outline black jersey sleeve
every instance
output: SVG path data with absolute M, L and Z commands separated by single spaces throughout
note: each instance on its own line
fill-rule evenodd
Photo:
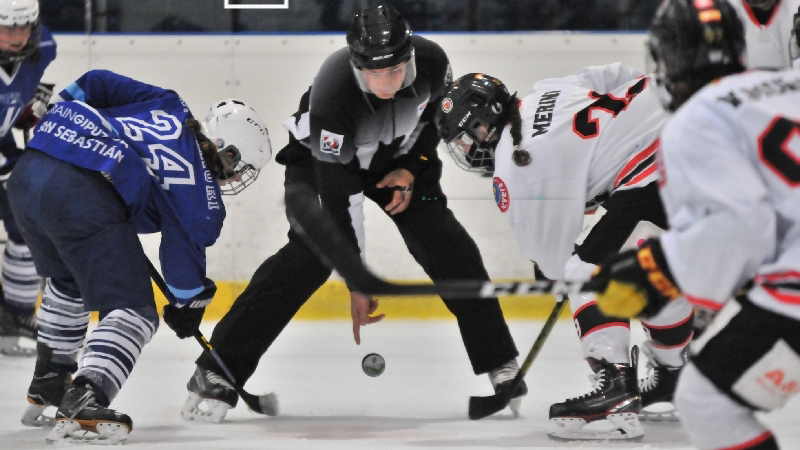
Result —
M 354 246 L 358 246 L 354 223 L 350 215 L 350 201 L 352 196 L 362 192 L 361 180 L 359 176 L 359 163 L 356 157 L 355 133 L 359 111 L 353 106 L 363 101 L 363 95 L 355 82 L 349 62 L 349 54 L 346 48 L 333 53 L 326 59 L 316 76 L 310 90 L 309 113 L 309 141 L 318 189 L 323 206 L 332 216 Z

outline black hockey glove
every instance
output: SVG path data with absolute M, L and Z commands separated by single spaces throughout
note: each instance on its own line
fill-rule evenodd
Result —
M 651 317 L 659 312 L 669 301 L 680 296 L 680 291 L 674 282 L 661 249 L 659 239 L 649 239 L 640 248 L 622 252 L 603 262 L 584 289 L 597 292 L 596 303 L 602 313 L 608 316 L 628 318 L 635 317 Z
M 206 306 L 211 302 L 216 291 L 216 286 L 212 283 L 211 286 L 207 286 L 204 291 L 182 306 L 178 306 L 170 304 L 165 305 L 163 309 L 163 317 L 164 321 L 176 334 L 181 339 L 191 337 L 199 328 Z

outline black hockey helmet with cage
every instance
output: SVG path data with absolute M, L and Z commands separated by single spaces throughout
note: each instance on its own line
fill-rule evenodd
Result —
M 449 151 L 459 167 L 465 170 L 475 172 L 484 172 L 493 171 L 494 163 L 490 150 L 494 150 L 499 136 L 495 137 L 508 122 L 512 109 L 512 104 L 517 100 L 514 94 L 510 94 L 506 86 L 498 79 L 482 73 L 470 73 L 459 78 L 448 87 L 436 112 L 434 120 L 439 136 L 447 145 Z
M 732 6 L 725 0 L 665 0 L 659 7 L 649 29 L 648 48 L 649 70 L 655 73 L 655 77 L 665 108 L 673 112 L 698 90 L 714 79 L 745 70 L 744 61 L 745 42 L 743 26 Z
M 394 66 L 410 59 L 413 53 L 412 32 L 409 25 L 394 8 L 386 4 L 381 4 L 375 7 L 364 9 L 356 13 L 346 37 L 352 63 L 357 69 L 379 69 Z

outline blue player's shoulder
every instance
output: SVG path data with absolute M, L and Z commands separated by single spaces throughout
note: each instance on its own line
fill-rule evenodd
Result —
M 56 55 L 56 51 L 57 45 L 53 36 L 49 29 L 45 25 L 41 25 L 41 34 L 39 46 L 40 51 L 42 55 L 42 61 L 47 65 L 55 59 Z

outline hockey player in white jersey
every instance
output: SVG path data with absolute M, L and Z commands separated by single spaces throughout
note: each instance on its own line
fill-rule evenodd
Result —
M 690 359 L 680 377 L 675 397 L 683 425 L 698 448 L 778 449 L 777 439 L 753 414 L 779 408 L 800 391 L 800 216 L 800 167 L 797 156 L 800 127 L 800 71 L 751 71 L 744 74 L 740 58 L 744 49 L 744 36 L 730 10 L 720 1 L 669 0 L 661 7 L 650 28 L 649 45 L 668 108 L 677 111 L 663 132 L 659 154 L 660 190 L 672 228 L 637 251 L 624 252 L 603 263 L 593 280 L 602 290 L 597 303 L 611 314 L 629 317 L 654 314 L 680 293 L 707 315 L 715 315 L 708 326 L 691 344 Z
M 625 64 L 618 63 L 587 68 L 567 77 L 539 81 L 521 101 L 509 93 L 500 80 L 484 74 L 469 74 L 458 79 L 445 94 L 435 122 L 457 165 L 469 171 L 494 170 L 494 195 L 499 208 L 508 218 L 520 249 L 550 279 L 587 279 L 600 261 L 617 252 L 641 230 L 666 228 L 666 219 L 657 191 L 654 159 L 659 133 L 667 116 L 662 109 L 651 79 Z M 671 401 L 677 375 L 683 363 L 683 350 L 692 335 L 691 308 L 684 301 L 643 323 L 649 338 L 645 347 L 655 367 L 648 379 L 642 380 L 641 397 L 636 377 L 636 356 L 629 355 L 630 321 L 605 317 L 597 310 L 592 293 L 570 297 L 570 304 L 587 361 L 593 369 L 596 390 L 586 395 L 551 405 L 549 435 L 570 439 L 632 439 L 644 434 L 638 418 L 642 403 L 646 406 L 663 401 Z M 583 227 L 584 213 L 597 209 L 600 218 L 580 245 L 575 245 Z M 614 428 L 600 433 L 582 430 L 586 423 L 609 418 Z
M 790 41 L 794 15 L 800 11 L 800 0 L 727 0 L 735 10 L 744 27 L 746 46 L 746 64 L 747 68 L 768 69 L 782 69 L 791 68 L 793 64 L 800 64 L 790 53 Z

